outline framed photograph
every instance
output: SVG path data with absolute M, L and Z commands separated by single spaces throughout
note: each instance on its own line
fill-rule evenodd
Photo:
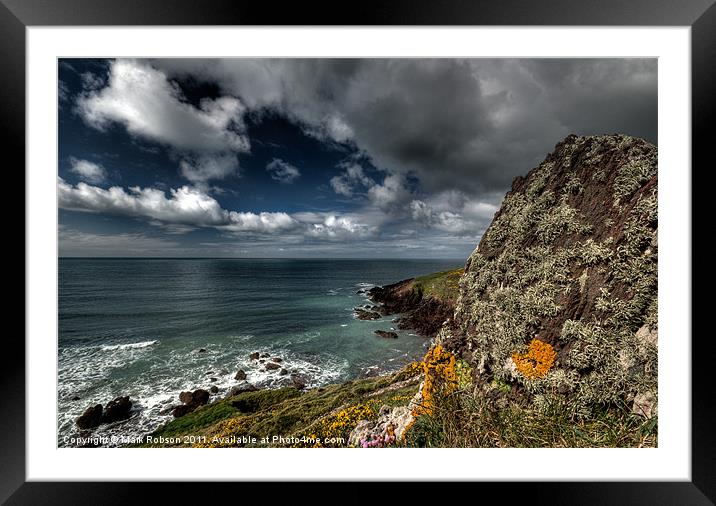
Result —
M 312 5 L 281 10 L 245 3 L 30 1 L 1 1 L 3 123 L 14 165 L 25 167 L 25 342 L 11 342 L 4 374 L 2 496 L 10 504 L 75 503 L 78 498 L 113 504 L 132 500 L 141 481 L 241 482 L 242 491 L 265 492 L 266 481 L 344 482 L 358 497 L 370 481 L 459 481 L 549 503 L 712 504 L 716 495 L 708 339 L 691 332 L 691 167 L 706 160 L 706 125 L 713 120 L 716 8 L 708 1 L 668 4 L 641 2 L 460 3 L 366 5 L 346 18 Z M 167 484 L 166 499 L 205 495 L 187 485 Z M 271 491 L 284 500 L 317 482 Z

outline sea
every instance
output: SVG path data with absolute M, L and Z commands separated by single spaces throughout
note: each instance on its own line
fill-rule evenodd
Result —
M 352 308 L 369 302 L 361 290 L 463 265 L 461 260 L 248 259 L 167 259 L 59 258 L 58 413 L 58 446 L 74 446 L 77 436 L 103 437 L 103 441 L 145 435 L 172 418 L 171 407 L 179 404 L 178 395 L 182 391 L 215 386 L 220 390 L 211 399 L 225 396 L 229 389 L 244 382 L 233 379 L 239 369 L 245 371 L 249 383 L 261 388 L 277 388 L 291 383 L 290 374 L 299 374 L 310 388 L 393 371 L 424 354 L 429 341 L 411 331 L 397 330 L 394 314 L 371 322 L 356 319 Z M 89 405 L 105 404 L 114 397 L 127 395 L 133 402 L 131 419 L 80 433 L 74 422 Z M 248 357 L 253 351 L 283 359 L 281 365 L 289 374 L 264 370 L 263 364 Z M 396 331 L 399 339 L 385 339 L 373 334 L 378 329 Z

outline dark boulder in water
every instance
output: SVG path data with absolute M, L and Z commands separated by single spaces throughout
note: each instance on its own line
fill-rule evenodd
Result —
M 191 401 L 189 404 L 199 405 L 203 405 L 207 403 L 209 399 L 209 392 L 203 389 L 198 389 L 193 392 Z
M 360 320 L 376 320 L 381 318 L 380 313 L 362 308 L 357 306 L 354 310 L 356 318 Z
M 250 354 L 249 357 L 251 360 L 255 360 L 259 359 L 260 354 L 258 353 L 260 352 L 254 352 Z
M 96 427 L 100 425 L 102 418 L 103 408 L 101 404 L 99 404 L 92 406 L 88 407 L 85 411 L 76 421 L 77 426 L 81 429 L 87 429 Z
M 96 427 L 102 424 L 112 423 L 117 421 L 129 419 L 132 403 L 128 396 L 120 396 L 111 401 L 103 408 L 101 404 L 88 407 L 85 411 L 76 421 L 77 426 L 81 429 L 88 429 Z
M 239 370 L 236 374 L 234 378 L 236 380 L 237 380 L 241 381 L 246 380 L 247 376 L 245 372 L 243 370 Z
M 379 336 L 385 338 L 397 339 L 399 337 L 398 336 L 396 332 L 380 330 L 375 330 L 374 333 Z
M 105 406 L 101 422 L 104 423 L 111 423 L 122 420 L 128 419 L 130 416 L 130 411 L 133 403 L 128 396 L 120 396 L 111 401 Z
M 180 417 L 194 410 L 203 405 L 207 404 L 210 396 L 210 393 L 206 390 L 202 389 L 198 389 L 192 392 L 186 391 L 180 393 L 179 398 L 183 404 L 174 408 L 172 412 L 174 417 Z
M 265 365 L 265 369 L 268 370 L 275 370 L 280 369 L 281 366 L 278 364 L 276 363 L 270 362 Z
M 216 385 L 212 385 L 209 390 L 212 394 L 218 393 L 219 389 Z
M 294 387 L 299 390 L 305 389 L 308 383 L 308 377 L 302 374 L 298 373 L 293 373 L 290 377 Z

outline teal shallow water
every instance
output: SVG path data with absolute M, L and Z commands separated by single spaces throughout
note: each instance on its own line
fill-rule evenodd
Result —
M 312 386 L 343 381 L 367 374 L 389 372 L 422 355 L 428 342 L 408 331 L 398 331 L 399 339 L 381 339 L 372 332 L 377 329 L 391 330 L 394 315 L 375 321 L 354 320 L 352 308 L 367 302 L 357 290 L 456 267 L 461 261 L 406 260 L 168 259 L 59 259 L 58 445 L 65 446 L 65 437 L 77 434 L 74 421 L 89 404 L 104 403 L 119 395 L 129 395 L 135 403 L 133 418 L 116 426 L 100 426 L 101 434 L 139 435 L 150 431 L 169 417 L 162 410 L 177 403 L 178 392 L 217 384 L 221 395 L 238 382 L 233 378 L 239 368 L 246 372 L 248 381 L 262 387 L 278 387 L 291 380 L 275 371 L 267 372 L 247 355 L 256 350 L 283 358 L 282 367 L 305 376 Z

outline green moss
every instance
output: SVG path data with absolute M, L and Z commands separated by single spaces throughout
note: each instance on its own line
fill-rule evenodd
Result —
M 456 362 L 456 372 L 458 380 L 458 388 L 463 389 L 468 389 L 472 387 L 473 383 L 472 374 L 473 376 L 473 369 L 468 362 L 462 359 L 458 358 Z
M 512 388 L 509 383 L 499 378 L 492 379 L 491 386 L 500 392 L 504 395 L 510 394 Z

